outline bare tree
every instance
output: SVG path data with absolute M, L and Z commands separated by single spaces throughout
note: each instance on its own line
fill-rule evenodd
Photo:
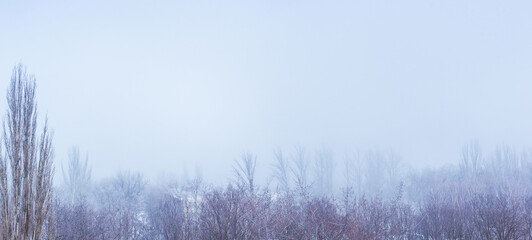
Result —
M 99 206 L 97 220 L 98 225 L 96 228 L 100 235 L 96 238 L 105 239 L 141 239 L 145 233 L 145 225 L 141 218 L 142 208 L 143 193 L 146 183 L 142 175 L 137 173 L 126 172 L 117 174 L 114 178 L 103 182 L 96 192 Z
M 525 220 L 521 218 L 520 214 L 523 210 L 520 204 L 517 202 L 518 198 L 513 197 L 505 193 L 500 192 L 496 194 L 477 194 L 470 203 L 473 213 L 472 221 L 480 238 L 487 239 L 521 239 L 522 229 L 522 225 L 524 225 Z
M 345 185 L 346 189 L 351 189 L 357 194 L 362 194 L 363 190 L 364 170 L 364 166 L 362 157 L 360 151 L 356 151 L 351 155 L 346 155 L 344 159 L 344 173 Z
M 274 239 L 268 235 L 271 234 L 269 230 L 272 222 L 269 216 L 271 201 L 271 196 L 267 193 L 261 193 L 257 192 L 249 194 L 245 188 L 239 187 L 235 188 L 230 185 L 226 190 L 215 190 L 207 192 L 204 196 L 201 206 L 199 226 L 200 232 L 199 239 Z
M 317 151 L 314 159 L 314 168 L 316 189 L 318 194 L 323 195 L 330 194 L 333 186 L 334 164 L 331 150 L 326 149 L 322 149 Z
M 427 239 L 471 239 L 472 226 L 470 226 L 472 213 L 469 207 L 465 203 L 464 201 L 451 201 L 452 195 L 447 192 L 436 192 L 427 196 L 420 209 L 420 219 L 417 221 L 416 230 Z
M 465 170 L 468 171 L 475 173 L 479 171 L 482 163 L 482 155 L 478 140 L 474 140 L 469 143 L 464 145 L 463 144 L 462 150 L 460 167 Z
M 401 157 L 398 153 L 391 149 L 387 150 L 389 151 L 384 152 L 384 172 L 386 173 L 384 190 L 387 195 L 391 197 L 393 192 L 402 184 L 402 170 Z
M 279 149 L 274 152 L 275 156 L 275 161 L 274 165 L 273 176 L 277 181 L 279 185 L 278 185 L 285 193 L 289 191 L 290 190 L 289 181 L 289 166 L 287 160 L 283 155 L 282 151 Z
M 167 193 L 162 193 L 155 202 L 150 203 L 155 205 L 153 210 L 149 214 L 150 220 L 153 226 L 156 230 L 157 235 L 153 235 L 152 238 L 162 237 L 162 239 L 190 239 L 190 234 L 185 227 L 185 224 L 187 216 L 184 211 L 184 201 L 177 196 Z
M 3 137 L 6 153 L 0 161 L 0 235 L 2 239 L 40 239 L 44 235 L 49 235 L 45 231 L 47 222 L 51 219 L 53 167 L 53 155 L 52 138 L 46 122 L 40 137 L 37 136 L 37 106 L 35 98 L 35 76 L 27 74 L 25 67 L 20 64 L 14 68 L 7 94 L 8 109 L 4 123 L 4 133 Z
M 305 148 L 296 145 L 295 152 L 292 157 L 292 164 L 291 168 L 290 168 L 295 180 L 297 188 L 301 195 L 307 195 L 309 186 L 308 179 L 308 171 L 310 163 L 307 152 L 306 152 Z
M 491 159 L 491 169 L 493 173 L 500 177 L 505 177 L 510 175 L 508 174 L 513 174 L 520 168 L 519 160 L 515 151 L 513 148 L 506 144 L 503 144 L 496 147 L 494 154 Z
M 62 171 L 65 185 L 68 197 L 72 205 L 84 198 L 88 189 L 90 183 L 91 175 L 91 169 L 88 165 L 88 155 L 86 156 L 85 161 L 81 162 L 80 157 L 79 148 L 73 146 L 69 152 L 68 169 L 66 172 L 62 166 Z
M 249 191 L 249 192 L 253 193 L 254 191 L 254 182 L 256 163 L 256 156 L 250 153 L 244 153 L 242 156 L 241 161 L 237 161 L 235 162 L 236 166 L 234 167 L 234 171 L 237 178 L 240 183 L 246 186 Z
M 364 183 L 365 187 L 364 191 L 370 195 L 374 195 L 382 192 L 384 189 L 386 183 L 386 179 L 382 173 L 385 172 L 386 164 L 386 157 L 385 152 L 384 152 L 377 149 L 373 150 L 368 150 L 365 155 L 365 174 Z
M 90 204 L 84 199 L 79 199 L 75 205 L 69 204 L 61 204 L 58 200 L 55 206 L 54 211 L 56 215 L 56 225 L 57 227 L 54 239 L 76 239 L 80 240 L 89 239 L 95 239 L 98 233 L 95 230 L 96 222 L 96 215 L 94 210 Z

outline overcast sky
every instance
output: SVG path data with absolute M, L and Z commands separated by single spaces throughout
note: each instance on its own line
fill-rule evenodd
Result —
M 210 182 L 228 180 L 234 160 L 247 150 L 258 155 L 258 171 L 264 176 L 269 172 L 273 149 L 292 150 L 296 143 L 311 149 L 330 148 L 337 159 L 356 149 L 392 148 L 402 156 L 404 162 L 416 167 L 438 166 L 458 162 L 461 144 L 477 138 L 487 151 L 497 143 L 508 143 L 520 149 L 532 146 L 532 1 L 453 0 L 385 1 L 200 1 L 22 1 L 0 0 L 0 80 L 0 94 L 7 88 L 13 66 L 22 61 L 37 78 L 39 111 L 48 115 L 50 125 L 55 130 L 56 172 L 60 173 L 60 163 L 66 160 L 69 147 L 76 145 L 89 154 L 95 179 L 110 176 L 120 170 L 140 171 L 152 180 L 162 174 L 182 174 L 185 166 L 193 174 L 195 166 L 200 166 L 204 176 Z M 5 112 L 6 103 L 2 99 L 0 107 Z

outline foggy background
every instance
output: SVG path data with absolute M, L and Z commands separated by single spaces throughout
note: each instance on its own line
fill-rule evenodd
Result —
M 233 162 L 247 151 L 257 155 L 258 180 L 265 181 L 270 173 L 274 150 L 280 148 L 289 152 L 298 144 L 312 152 L 322 148 L 331 149 L 339 170 L 344 156 L 358 149 L 393 149 L 401 156 L 403 162 L 417 169 L 458 163 L 461 145 L 477 138 L 485 151 L 491 151 L 496 144 L 507 143 L 519 149 L 532 147 L 532 93 L 532 3 L 525 1 L 296 1 L 159 1 L 91 1 L 87 2 L 53 1 L 2 1 L 0 5 L 0 80 L 0 91 L 7 89 L 12 69 L 20 61 L 37 77 L 37 98 L 40 115 L 47 114 L 54 133 L 56 180 L 60 180 L 61 163 L 67 160 L 68 149 L 75 145 L 88 154 L 94 178 L 108 177 L 120 170 L 140 171 L 152 181 L 166 174 L 182 174 L 186 169 L 191 177 L 198 167 L 208 182 L 225 183 L 230 176 Z M 6 104 L 2 97 L 0 111 L 5 112 Z

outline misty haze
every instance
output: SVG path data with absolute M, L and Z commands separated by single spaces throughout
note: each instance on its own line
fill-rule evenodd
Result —
M 0 1 L 0 89 L 6 93 L 0 104 L 2 119 L 0 142 L 0 239 L 451 239 L 532 239 L 532 19 L 532 1 L 380 1 L 122 1 Z

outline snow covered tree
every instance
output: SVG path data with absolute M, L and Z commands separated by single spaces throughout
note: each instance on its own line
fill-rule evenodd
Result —
M 37 131 L 37 104 L 35 98 L 35 76 L 27 74 L 25 67 L 20 64 L 13 69 L 10 85 L 7 94 L 8 108 L 4 123 L 3 145 L 5 149 L 5 155 L 0 155 L 0 239 L 40 239 L 44 236 L 51 238 L 48 234 L 47 227 L 51 217 L 53 168 L 53 155 L 52 138 L 46 122 L 39 138 Z

